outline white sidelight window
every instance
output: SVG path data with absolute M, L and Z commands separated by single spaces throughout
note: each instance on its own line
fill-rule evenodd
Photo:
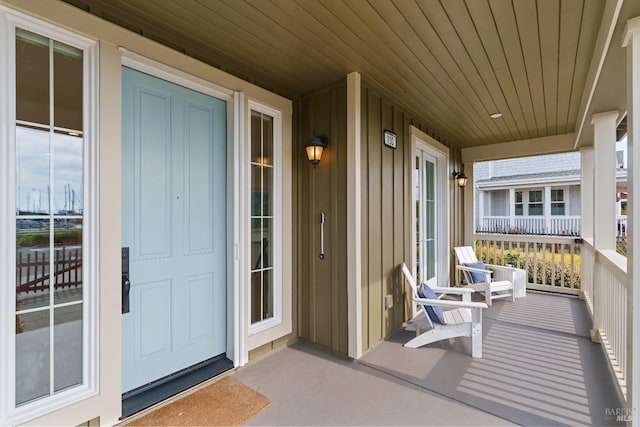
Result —
M 97 315 L 96 217 L 96 183 L 95 174 L 96 138 L 95 107 L 96 43 L 4 9 L 0 9 L 0 21 L 3 38 L 0 78 L 3 83 L 0 122 L 5 130 L 1 135 L 2 162 L 0 192 L 3 200 L 0 221 L 2 232 L 0 299 L 1 354 L 2 401 L 0 411 L 0 424 L 11 424 L 40 415 L 87 397 L 97 391 L 95 332 Z
M 291 227 L 290 211 L 291 201 L 291 179 L 290 142 L 288 130 L 283 129 L 283 112 L 250 99 L 247 104 L 247 145 L 244 158 L 247 183 L 244 197 L 247 204 L 245 228 L 246 259 L 243 266 L 245 282 L 247 335 L 246 349 L 250 350 L 288 334 L 292 329 L 291 274 Z
M 251 109 L 250 118 L 251 166 L 251 271 L 250 300 L 251 326 L 274 318 L 274 263 L 282 260 L 274 260 L 274 221 L 280 218 L 274 218 L 274 167 L 274 117 L 268 114 Z

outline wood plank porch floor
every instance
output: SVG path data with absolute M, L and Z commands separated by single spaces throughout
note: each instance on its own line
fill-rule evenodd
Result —
M 583 302 L 575 298 L 528 292 L 528 296 L 515 302 L 499 301 L 483 313 L 483 359 L 470 358 L 469 339 L 459 338 L 414 349 L 401 347 L 413 334 L 402 330 L 397 331 L 358 361 L 345 360 L 303 343 L 298 343 L 235 373 L 235 377 L 271 399 L 273 403 L 246 424 L 249 425 L 618 425 L 614 417 L 607 415 L 607 409 L 621 407 L 601 346 L 589 340 L 591 322 Z

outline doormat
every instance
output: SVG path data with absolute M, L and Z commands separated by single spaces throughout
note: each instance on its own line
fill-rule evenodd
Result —
M 270 404 L 271 400 L 249 387 L 229 376 L 228 376 L 212 384 L 198 390 L 166 405 L 162 406 L 139 418 L 124 424 L 126 426 L 238 426 L 253 417 Z

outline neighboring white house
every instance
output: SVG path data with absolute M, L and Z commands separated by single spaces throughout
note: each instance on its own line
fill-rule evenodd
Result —
M 576 152 L 558 154 L 482 162 L 474 164 L 475 211 L 475 222 L 476 232 L 489 233 L 534 234 L 579 236 L 581 228 L 580 153 Z M 626 228 L 626 137 L 618 143 L 617 160 L 617 202 L 615 208 L 615 213 L 618 219 L 618 238 L 622 235 Z

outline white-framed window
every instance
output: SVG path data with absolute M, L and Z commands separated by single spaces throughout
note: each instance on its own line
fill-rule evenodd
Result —
M 565 214 L 565 200 L 564 193 L 565 195 L 564 189 L 551 189 L 551 215 L 555 215 L 564 216 Z
M 290 163 L 283 154 L 290 151 L 283 136 L 283 112 L 250 99 L 247 104 L 247 146 L 245 159 L 247 170 L 246 198 L 248 207 L 244 213 L 248 217 L 245 223 L 248 263 L 245 263 L 246 291 L 248 298 L 246 319 L 248 326 L 248 349 L 254 348 L 291 332 L 291 289 L 290 276 L 285 269 L 290 263 L 290 250 L 286 244 L 287 239 L 291 238 L 286 207 L 290 205 L 290 191 L 285 190 L 290 183 Z
M 250 112 L 250 163 L 251 185 L 250 225 L 251 231 L 251 252 L 250 323 L 253 326 L 271 322 L 276 316 L 275 310 L 276 298 L 274 282 L 276 270 L 274 265 L 281 262 L 274 251 L 275 240 L 274 223 L 280 220 L 274 214 L 274 204 L 278 195 L 275 185 L 275 176 L 278 166 L 274 158 L 275 124 L 276 117 L 253 107 Z
M 528 194 L 529 194 L 528 210 L 528 215 L 535 216 L 544 214 L 543 199 L 543 190 L 530 190 Z
M 518 216 L 523 216 L 523 195 L 522 191 L 515 191 L 515 215 Z
M 0 222 L 3 238 L 0 246 L 0 330 L 0 375 L 3 379 L 1 388 L 0 424 L 15 424 L 47 413 L 97 393 L 97 219 L 97 185 L 96 172 L 97 150 L 97 43 L 0 6 L 1 58 L 0 79 L 1 169 L 0 192 L 2 203 Z

